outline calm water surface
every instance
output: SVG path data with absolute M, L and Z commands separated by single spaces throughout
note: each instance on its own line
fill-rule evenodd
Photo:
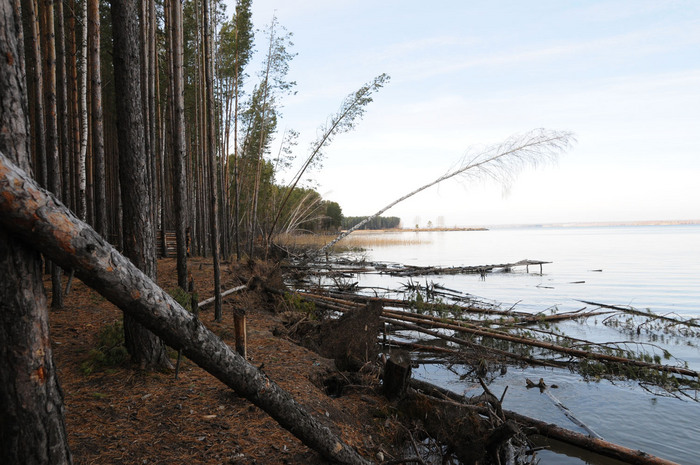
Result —
M 528 259 L 550 261 L 539 275 L 539 267 L 507 273 L 491 273 L 483 280 L 477 275 L 414 277 L 419 282 L 435 282 L 521 311 L 538 312 L 555 307 L 561 311 L 576 310 L 587 306 L 577 301 L 584 300 L 651 310 L 657 313 L 700 318 L 700 225 L 644 226 L 499 229 L 487 231 L 391 233 L 392 237 L 419 238 L 419 245 L 377 247 L 367 252 L 369 260 L 418 265 L 454 266 L 498 264 Z M 544 394 L 525 388 L 524 378 L 544 378 L 547 384 L 557 384 L 559 388 L 552 391 L 576 416 L 607 440 L 685 464 L 700 464 L 700 403 L 661 396 L 647 392 L 634 383 L 586 382 L 577 376 L 560 370 L 510 368 L 508 373 L 494 380 L 490 388 L 498 394 L 508 387 L 503 407 L 546 421 L 577 430 Z M 459 379 L 458 375 L 438 365 L 423 365 L 414 375 L 461 393 L 477 394 L 481 389 Z M 618 333 L 594 320 L 584 325 L 566 323 L 563 329 L 575 336 L 602 342 L 625 339 Z M 700 370 L 700 351 L 681 340 L 670 339 L 668 348 L 676 356 L 687 361 L 691 369 Z M 558 454 L 548 453 L 540 454 L 542 464 L 614 463 L 597 460 L 568 457 L 560 449 Z M 360 285 L 397 287 L 408 279 L 369 275 L 360 277 Z

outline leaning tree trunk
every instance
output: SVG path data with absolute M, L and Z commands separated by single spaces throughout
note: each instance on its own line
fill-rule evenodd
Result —
M 58 384 L 49 337 L 47 301 L 42 281 L 41 261 L 38 253 L 12 235 L 4 226 L 0 226 L 0 330 L 0 462 L 7 465 L 24 464 L 70 464 L 71 460 L 64 423 L 64 412 L 62 394 Z M 16 164 L 28 171 L 30 166 L 29 129 L 24 72 L 21 21 L 17 5 L 10 0 L 0 0 L 0 109 L 0 151 L 8 154 Z
M 145 134 L 141 105 L 140 68 L 139 61 L 137 0 L 114 0 L 112 4 L 112 14 L 114 45 L 114 64 L 116 93 L 121 97 L 117 101 L 117 116 L 119 155 L 119 175 L 122 194 L 123 213 L 124 249 L 125 254 L 134 264 L 151 278 L 156 277 L 156 267 L 154 233 L 151 210 L 152 206 L 148 187 L 149 181 L 144 138 Z M 133 361 L 142 367 L 155 368 L 170 367 L 164 343 L 156 336 L 142 326 L 128 314 L 124 316 L 125 343 Z
M 128 314 L 163 338 L 166 342 L 240 394 L 262 409 L 308 446 L 316 450 L 329 460 L 349 464 L 368 464 L 355 451 L 341 441 L 273 381 L 239 355 L 201 323 L 195 315 L 182 308 L 168 293 L 161 289 L 145 274 L 130 262 L 86 224 L 78 219 L 52 196 L 41 188 L 25 173 L 0 153 L 0 228 L 6 228 L 65 268 L 73 268 L 78 277 Z

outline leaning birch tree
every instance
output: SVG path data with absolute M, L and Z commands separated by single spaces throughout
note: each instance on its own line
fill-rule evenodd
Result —
M 373 95 L 389 81 L 390 77 L 386 74 L 381 74 L 344 99 L 338 112 L 328 119 L 327 123 L 319 130 L 320 136 L 312 143 L 310 153 L 296 173 L 287 187 L 285 195 L 277 208 L 277 212 L 269 230 L 267 240 L 267 248 L 269 248 L 276 226 L 292 193 L 297 186 L 305 172 L 314 165 L 320 165 L 324 150 L 331 142 L 336 135 L 351 131 L 355 126 L 358 120 L 363 116 L 366 106 L 373 101 Z
M 501 183 L 506 187 L 510 185 L 521 170 L 528 166 L 535 167 L 541 164 L 555 160 L 559 155 L 570 148 L 575 141 L 573 133 L 566 131 L 556 131 L 539 128 L 522 134 L 512 136 L 499 144 L 491 146 L 476 153 L 468 153 L 455 168 L 448 170 L 445 174 L 399 198 L 340 234 L 333 240 L 321 248 L 316 254 L 323 254 L 339 241 L 399 203 L 423 191 L 444 181 L 454 178 L 461 178 L 466 180 L 485 179 L 491 179 Z

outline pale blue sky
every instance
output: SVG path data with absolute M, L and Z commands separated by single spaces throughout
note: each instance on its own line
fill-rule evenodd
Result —
M 555 164 L 522 173 L 505 197 L 500 186 L 484 183 L 447 182 L 393 208 L 385 214 L 402 217 L 406 225 L 434 223 L 442 216 L 447 227 L 524 223 L 676 219 L 700 219 L 700 0 L 521 1 L 389 1 L 253 0 L 253 20 L 262 29 L 276 11 L 279 22 L 294 34 L 296 58 L 291 63 L 290 78 L 297 81 L 297 95 L 286 99 L 280 129 L 290 127 L 302 133 L 296 155 L 301 162 L 320 125 L 337 110 L 343 98 L 380 73 L 389 73 L 392 81 L 380 92 L 355 131 L 338 137 L 328 149 L 323 169 L 314 173 L 321 195 L 340 204 L 345 215 L 368 215 L 411 190 L 434 179 L 451 167 L 470 147 L 497 143 L 513 134 L 540 127 L 573 131 L 579 142 Z M 265 48 L 261 33 L 256 38 L 257 49 Z

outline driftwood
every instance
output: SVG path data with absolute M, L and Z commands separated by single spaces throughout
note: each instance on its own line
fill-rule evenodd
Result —
M 330 460 L 351 464 L 364 464 L 369 463 L 354 450 L 342 442 L 273 381 L 235 352 L 202 324 L 195 315 L 188 312 L 85 223 L 81 221 L 52 195 L 39 187 L 33 179 L 0 153 L 0 223 L 4 229 L 66 269 L 74 269 L 76 276 L 176 349 L 181 349 L 186 356 L 267 413 L 309 447 L 317 451 Z

